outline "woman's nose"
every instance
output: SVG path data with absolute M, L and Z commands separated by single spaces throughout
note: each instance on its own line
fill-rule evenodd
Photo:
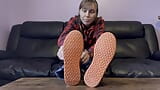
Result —
M 89 16 L 89 11 L 87 11 L 86 14 L 86 16 Z

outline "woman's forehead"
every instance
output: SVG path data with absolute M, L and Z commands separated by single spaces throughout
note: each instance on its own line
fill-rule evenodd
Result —
M 96 11 L 97 8 L 95 3 L 93 3 L 87 2 L 89 3 L 85 3 L 82 7 L 82 9 L 88 9 L 86 10 L 91 9 L 95 9 Z

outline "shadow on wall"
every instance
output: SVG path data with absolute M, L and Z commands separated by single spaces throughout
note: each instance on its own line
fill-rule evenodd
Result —
M 160 21 L 157 21 L 155 24 L 155 28 L 157 32 L 156 32 L 158 37 L 156 38 L 158 38 L 159 46 L 160 48 Z
M 156 27 L 160 29 L 160 21 L 157 21 L 156 23 Z

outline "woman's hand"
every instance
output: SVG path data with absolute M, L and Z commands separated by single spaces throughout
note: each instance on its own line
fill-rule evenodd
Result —
M 89 59 L 90 57 L 89 52 L 85 49 L 82 54 L 81 57 L 81 61 L 82 63 L 86 63 Z

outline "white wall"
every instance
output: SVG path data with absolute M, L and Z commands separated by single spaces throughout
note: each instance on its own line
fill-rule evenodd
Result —
M 81 0 L 0 0 L 0 12 L 4 13 L 0 15 L 0 49 L 5 49 L 7 40 L 8 38 L 8 34 L 12 25 L 20 23 L 22 23 L 25 21 L 56 21 L 65 21 L 69 19 L 72 16 L 76 15 L 78 12 L 78 7 Z M 97 0 L 99 4 L 99 15 L 103 17 L 106 20 L 118 21 L 123 20 L 129 20 L 127 21 L 134 20 L 141 21 L 142 23 L 146 23 L 153 24 L 157 30 L 158 38 L 160 38 L 160 33 L 159 35 L 160 29 L 160 23 L 157 18 L 158 15 L 160 15 L 160 4 L 159 6 L 160 0 Z
M 5 48 L 6 46 L 7 41 L 9 32 L 10 32 L 9 27 L 10 26 L 9 23 L 9 15 L 8 17 L 9 13 L 8 10 L 9 12 L 8 5 L 8 0 L 0 0 L 0 50 Z

